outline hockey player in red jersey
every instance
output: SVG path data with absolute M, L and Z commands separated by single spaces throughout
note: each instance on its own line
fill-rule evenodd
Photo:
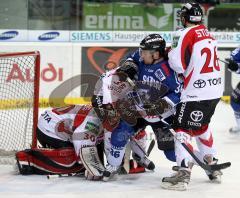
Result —
M 176 32 L 173 38 L 172 48 L 168 55 L 170 67 L 179 74 L 183 75 L 184 85 L 181 95 L 181 102 L 177 105 L 173 128 L 177 133 L 177 137 L 179 140 L 175 141 L 175 149 L 177 164 L 180 167 L 176 174 L 170 177 L 163 178 L 162 183 L 162 188 L 177 190 L 186 190 L 188 182 L 190 181 L 191 171 L 194 161 L 187 151 L 182 146 L 180 140 L 185 143 L 192 150 L 193 148 L 191 142 L 193 138 L 195 139 L 199 150 L 199 158 L 204 162 L 208 164 L 216 164 L 218 160 L 216 158 L 216 151 L 211 129 L 210 129 L 209 125 L 211 118 L 214 113 L 216 105 L 218 104 L 219 100 L 223 93 L 223 81 L 221 77 L 221 69 L 218 63 L 217 54 L 217 44 L 215 39 L 210 34 L 207 29 L 202 23 L 203 12 L 198 3 L 187 3 L 182 8 L 179 14 L 184 28 Z M 215 181 L 220 181 L 221 171 L 215 171 L 212 173 L 207 172 L 210 180 Z

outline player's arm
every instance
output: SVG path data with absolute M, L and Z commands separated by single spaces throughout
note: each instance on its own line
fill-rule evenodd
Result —
M 137 80 L 138 70 L 139 60 L 140 62 L 140 57 L 139 50 L 136 50 L 135 52 L 127 56 L 125 60 L 123 60 L 120 66 L 117 70 L 116 73 L 119 74 L 120 78 L 120 80 L 125 81 L 128 76 L 131 80 Z
M 228 65 L 227 65 L 229 70 L 237 73 L 240 73 L 240 48 L 236 48 L 231 54 L 230 59 L 228 61 Z
M 168 61 L 171 68 L 178 73 L 184 73 L 190 61 L 191 55 L 191 38 L 186 36 L 182 30 L 178 30 L 173 36 L 173 40 L 172 44 L 171 49 L 168 54 Z

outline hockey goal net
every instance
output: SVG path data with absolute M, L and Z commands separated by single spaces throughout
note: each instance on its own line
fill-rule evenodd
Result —
M 39 88 L 40 52 L 22 52 L 20 53 L 0 53 L 0 164 L 8 164 L 14 162 L 16 151 L 36 147 L 37 142 L 35 133 L 37 124 L 38 114 Z

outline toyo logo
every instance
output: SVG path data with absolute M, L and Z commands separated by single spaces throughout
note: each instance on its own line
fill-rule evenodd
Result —
M 54 39 L 60 35 L 60 33 L 58 32 L 49 32 L 45 33 L 39 36 L 38 39 L 43 41 L 50 40 Z
M 19 33 L 18 31 L 6 31 L 8 32 L 4 32 L 0 34 L 0 40 L 6 40 L 11 39 L 16 37 Z

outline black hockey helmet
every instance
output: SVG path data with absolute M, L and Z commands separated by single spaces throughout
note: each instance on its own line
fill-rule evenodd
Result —
M 202 22 L 203 12 L 199 4 L 197 3 L 187 3 L 180 9 L 182 10 L 178 11 L 178 15 L 181 17 L 184 17 L 187 22 L 194 23 L 200 23 Z
M 164 56 L 165 52 L 166 43 L 164 39 L 158 34 L 150 34 L 144 38 L 140 43 L 140 49 L 143 50 L 152 50 L 159 51 L 160 53 L 160 55 Z

